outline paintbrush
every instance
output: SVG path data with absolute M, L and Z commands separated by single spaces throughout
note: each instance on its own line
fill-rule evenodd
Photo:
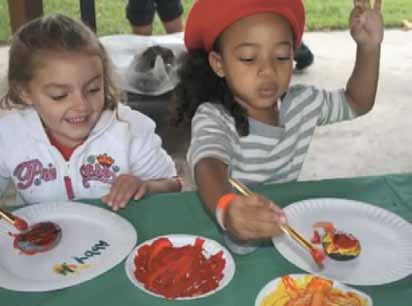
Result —
M 26 221 L 25 220 L 10 213 L 0 208 L 0 218 L 2 218 L 8 222 L 20 231 L 24 231 L 28 229 L 28 225 Z
M 297 242 L 310 253 L 315 262 L 320 266 L 322 266 L 325 259 L 326 258 L 324 252 L 314 246 L 308 241 L 298 232 L 289 225 L 286 224 L 279 225 L 282 230 Z M 237 180 L 233 178 L 229 178 L 228 180 L 230 184 L 242 194 L 246 196 L 251 196 L 253 193 L 244 184 Z

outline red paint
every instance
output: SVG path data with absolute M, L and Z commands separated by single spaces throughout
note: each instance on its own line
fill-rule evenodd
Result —
M 150 253 L 148 258 L 147 265 L 148 270 L 152 270 L 152 268 L 154 264 L 154 260 L 160 253 L 162 251 L 167 248 L 173 247 L 172 246 L 172 244 L 169 239 L 165 238 L 160 238 L 153 242 L 153 243 L 150 248 Z
M 136 279 L 144 284 L 146 289 L 170 299 L 182 297 L 191 297 L 201 295 L 211 291 L 217 288 L 221 279 L 223 278 L 223 270 L 225 266 L 225 261 L 222 250 L 208 258 L 205 257 L 203 247 L 204 239 L 197 238 L 194 245 L 188 245 L 181 247 L 173 247 L 169 239 L 165 238 L 159 238 L 150 245 L 144 245 L 139 249 L 134 261 L 135 263 L 135 275 Z
M 55 224 L 51 222 L 43 222 L 35 224 L 31 227 L 29 231 L 23 233 L 17 234 L 12 234 L 10 233 L 8 234 L 14 237 L 13 247 L 19 250 L 23 253 L 27 255 L 33 255 L 47 251 L 54 247 L 56 243 L 59 239 L 61 234 L 61 229 Z
M 313 234 L 313 237 L 311 238 L 311 242 L 315 244 L 320 244 L 321 242 L 321 238 L 319 232 L 315 230 Z
M 342 232 L 337 232 L 333 237 L 333 243 L 337 248 L 348 249 L 353 248 L 357 246 L 359 242 L 358 241 L 353 235 L 344 233 Z
M 325 232 L 330 233 L 334 233 L 336 230 L 334 224 L 330 222 L 318 222 L 313 225 L 313 228 L 322 228 Z
M 311 254 L 316 263 L 322 265 L 324 260 L 326 259 L 326 255 L 325 254 L 322 250 L 315 248 L 313 250 L 312 248 Z
M 361 248 L 359 240 L 351 234 L 342 232 L 337 230 L 333 224 L 329 222 L 318 222 L 313 225 L 314 228 L 322 228 L 325 233 L 321 238 L 319 234 L 315 229 L 314 236 L 311 241 L 318 239 L 317 234 L 319 237 L 319 239 L 323 246 L 327 255 L 337 260 L 343 260 L 347 260 L 358 256 Z M 348 250 L 358 251 L 357 255 L 346 255 L 342 252 Z M 342 258 L 338 259 L 338 256 L 342 256 Z M 331 242 L 324 242 L 329 241 L 330 238 Z M 344 257 L 348 258 L 343 259 Z
M 14 218 L 15 218 L 14 224 L 15 228 L 19 230 L 20 231 L 24 231 L 28 229 L 28 225 L 26 221 L 20 218 L 15 216 Z

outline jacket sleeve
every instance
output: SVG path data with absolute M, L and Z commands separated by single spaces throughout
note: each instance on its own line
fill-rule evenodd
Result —
M 3 135 L 0 135 L 0 196 L 2 196 L 6 190 L 9 184 L 11 179 L 9 170 L 8 170 L 6 162 L 7 162 L 5 154 L 6 149 L 4 143 Z
M 148 117 L 136 111 L 131 111 L 133 112 L 132 116 L 129 116 L 132 132 L 132 137 L 130 151 L 130 160 L 131 170 L 133 174 L 144 180 L 166 178 L 170 178 L 177 175 L 175 165 L 172 159 L 162 147 L 162 142 L 159 136 L 155 132 L 155 123 Z

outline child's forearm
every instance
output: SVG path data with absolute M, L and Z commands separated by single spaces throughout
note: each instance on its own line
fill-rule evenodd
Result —
M 352 74 L 347 84 L 346 94 L 355 112 L 360 115 L 367 113 L 374 105 L 378 84 L 380 60 L 380 45 L 376 47 L 368 49 L 362 46 L 358 46 L 355 66 Z
M 233 191 L 227 179 L 227 165 L 220 161 L 216 159 L 211 158 L 207 158 L 198 162 L 195 169 L 195 177 L 196 183 L 198 187 L 198 191 L 203 203 L 206 204 L 207 208 L 213 213 L 215 212 L 217 204 L 221 196 L 227 193 Z
M 181 191 L 182 186 L 180 178 L 176 177 L 177 178 L 172 178 L 155 180 L 151 180 L 147 181 L 147 193 L 160 193 L 173 192 L 177 192 Z

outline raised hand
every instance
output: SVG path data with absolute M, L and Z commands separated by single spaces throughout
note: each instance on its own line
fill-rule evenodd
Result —
M 354 0 L 354 8 L 351 15 L 350 20 L 350 28 L 351 34 L 356 43 L 360 46 L 368 48 L 370 47 L 373 48 L 381 44 L 384 34 L 384 27 L 383 18 L 381 12 L 382 0 L 375 0 L 373 8 L 371 4 L 371 0 Z

